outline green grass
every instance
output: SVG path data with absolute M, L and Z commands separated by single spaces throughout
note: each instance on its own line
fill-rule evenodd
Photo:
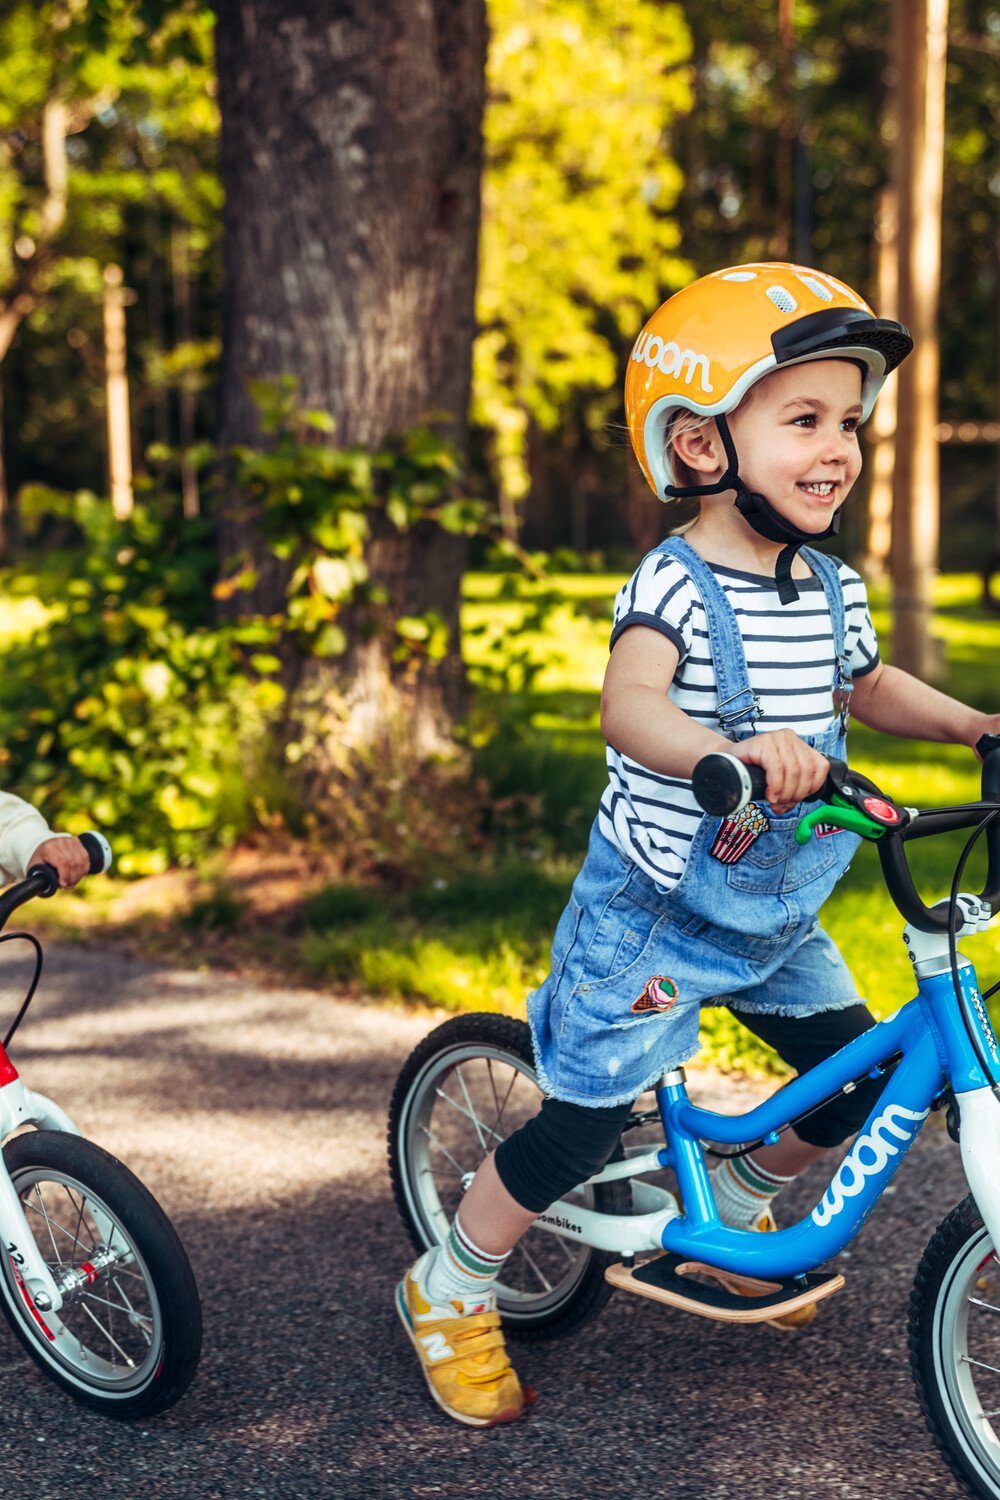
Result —
M 481 690 L 474 737 L 476 770 L 489 780 L 497 813 L 496 842 L 505 852 L 495 866 L 474 866 L 404 896 L 366 897 L 352 917 L 336 915 L 345 893 L 318 899 L 302 944 L 303 957 L 317 975 L 360 983 L 373 993 L 430 1002 L 453 1010 L 494 1009 L 522 1015 L 525 993 L 544 976 L 552 931 L 579 863 L 606 777 L 597 706 L 607 653 L 611 600 L 623 579 L 608 575 L 573 576 L 520 587 L 509 576 L 473 575 L 467 580 L 463 614 L 466 660 L 489 686 Z M 886 895 L 874 846 L 864 845 L 821 915 L 876 1015 L 888 1015 L 913 994 L 912 971 L 901 940 L 902 919 Z M 854 725 L 850 743 L 852 762 L 905 804 L 921 806 L 976 798 L 979 788 L 978 764 L 965 748 L 900 741 Z M 937 582 L 935 632 L 946 644 L 949 671 L 943 690 L 985 709 L 1000 708 L 994 664 L 1000 661 L 1000 619 L 982 613 L 976 575 L 948 575 Z M 725 1067 L 774 1068 L 775 1060 L 724 1011 L 707 1012 L 702 1026 L 706 1055 Z M 947 895 L 964 834 L 910 846 L 916 883 L 927 901 Z M 1000 975 L 1000 931 L 962 945 L 978 965 L 984 987 Z M 890 622 L 884 600 L 875 599 L 874 615 L 886 656 Z M 565 602 L 538 619 L 534 607 L 538 596 L 554 590 Z M 985 861 L 979 848 L 969 868 L 966 889 L 982 885 Z

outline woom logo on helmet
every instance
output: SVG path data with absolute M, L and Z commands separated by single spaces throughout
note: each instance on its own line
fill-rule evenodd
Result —
M 889 1105 L 876 1119 L 868 1132 L 858 1137 L 823 1198 L 811 1214 L 812 1220 L 821 1227 L 827 1225 L 843 1208 L 847 1199 L 858 1196 L 867 1179 L 881 1173 L 888 1163 L 908 1147 L 929 1110 L 917 1113 L 899 1105 Z M 892 1136 L 905 1146 L 897 1145 L 886 1136 Z
M 666 376 L 676 375 L 682 377 L 687 384 L 691 384 L 697 371 L 702 391 L 710 394 L 714 388 L 709 377 L 709 360 L 706 356 L 689 349 L 681 350 L 678 344 L 672 341 L 664 341 L 658 334 L 651 335 L 644 330 L 639 336 L 631 354 L 631 361 L 644 364 L 651 369 L 657 368 Z

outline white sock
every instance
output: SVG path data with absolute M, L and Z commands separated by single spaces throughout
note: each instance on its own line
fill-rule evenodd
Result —
M 719 1216 L 730 1227 L 745 1229 L 755 1227 L 769 1209 L 772 1199 L 794 1177 L 784 1177 L 762 1168 L 752 1155 L 740 1157 L 726 1158 L 711 1174 L 713 1191 Z
M 423 1290 L 429 1301 L 437 1305 L 455 1301 L 467 1302 L 485 1300 L 492 1292 L 498 1275 L 511 1252 L 498 1255 L 483 1250 L 474 1243 L 462 1227 L 457 1214 L 447 1240 L 429 1260 L 423 1275 Z

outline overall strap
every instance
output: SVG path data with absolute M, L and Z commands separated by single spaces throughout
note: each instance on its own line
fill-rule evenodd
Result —
M 656 550 L 675 557 L 683 564 L 696 587 L 705 609 L 709 635 L 709 643 L 719 698 L 716 714 L 720 729 L 735 741 L 752 732 L 763 711 L 758 698 L 751 687 L 743 642 L 736 614 L 725 592 L 708 563 L 679 535 L 667 538 Z
M 800 553 L 821 582 L 830 612 L 835 652 L 835 673 L 833 685 L 834 705 L 840 716 L 842 730 L 846 731 L 850 720 L 849 701 L 852 690 L 852 672 L 845 650 L 846 626 L 843 589 L 837 560 L 810 548 L 803 547 Z

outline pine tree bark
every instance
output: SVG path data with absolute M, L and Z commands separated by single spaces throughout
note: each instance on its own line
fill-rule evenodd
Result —
M 893 0 L 893 37 L 898 75 L 899 120 L 894 165 L 899 208 L 899 314 L 914 336 L 914 351 L 899 370 L 892 541 L 893 621 L 893 662 L 926 682 L 940 678 L 943 666 L 940 648 L 931 633 L 933 590 L 939 554 L 939 452 L 936 438 L 939 374 L 938 332 L 948 0 Z
M 376 447 L 390 434 L 430 420 L 463 451 L 466 445 L 479 217 L 486 29 L 485 0 L 220 0 L 216 4 L 222 171 L 226 192 L 226 290 L 219 440 L 223 445 L 260 442 L 257 411 L 247 392 L 247 380 L 296 375 L 301 407 L 328 411 L 335 421 L 334 444 Z M 449 657 L 403 676 L 390 660 L 393 640 L 353 632 L 348 651 L 329 672 L 349 711 L 345 731 L 374 747 L 382 734 L 403 724 L 417 752 L 447 743 L 465 688 L 458 647 L 458 601 L 465 546 L 429 525 L 404 533 L 376 523 L 367 559 L 370 573 L 388 592 L 392 614 L 439 613 L 452 628 Z M 251 606 L 269 613 L 283 603 L 283 568 L 265 556 L 250 519 L 222 521 L 219 544 L 224 558 L 248 546 L 260 566 Z M 316 664 L 302 663 L 302 681 L 316 691 Z

